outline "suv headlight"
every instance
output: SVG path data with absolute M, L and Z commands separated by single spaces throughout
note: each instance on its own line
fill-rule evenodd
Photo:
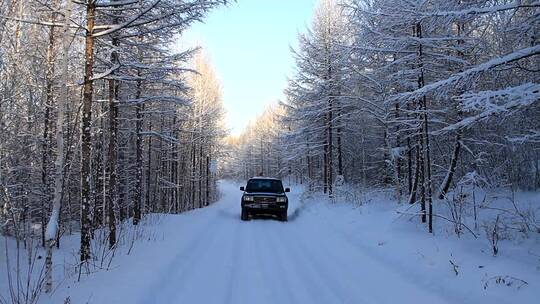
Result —
M 287 198 L 285 197 L 277 197 L 276 202 L 280 203 L 284 203 L 287 202 Z
M 250 202 L 254 201 L 254 197 L 252 196 L 244 196 L 243 199 L 243 201 L 250 201 Z

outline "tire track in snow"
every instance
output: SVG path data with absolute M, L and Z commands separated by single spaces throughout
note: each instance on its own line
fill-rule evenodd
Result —
M 160 278 L 152 283 L 146 291 L 146 296 L 138 303 L 142 304 L 157 303 L 164 303 L 169 302 L 172 297 L 171 295 L 177 292 L 175 289 L 180 288 L 191 271 L 196 263 L 196 260 L 200 260 L 201 256 L 194 253 L 203 250 L 208 241 L 213 241 L 215 237 L 215 229 L 211 224 L 218 216 L 216 213 L 201 224 L 202 228 L 196 229 L 190 233 L 190 239 L 182 246 L 177 247 L 178 252 L 172 260 L 168 263 L 164 271 L 160 271 L 162 274 Z M 160 290 L 159 297 L 156 297 L 156 290 Z M 177 284 L 172 284 L 173 278 L 176 278 Z M 162 298 L 168 301 L 157 301 Z M 199 233 L 192 233 L 197 231 L 202 231 Z M 186 234 L 181 235 L 186 237 Z
M 285 248 L 287 248 L 291 258 L 291 266 L 295 267 L 299 274 L 307 284 L 305 286 L 308 294 L 312 293 L 316 294 L 312 303 L 343 303 L 341 296 L 333 289 L 329 287 L 328 282 L 332 278 L 325 278 L 317 271 L 316 266 L 306 260 L 306 257 L 309 257 L 313 251 L 309 250 L 301 250 L 299 247 L 298 236 L 294 237 L 290 234 L 282 238 L 284 242 Z M 289 229 L 292 231 L 295 229 Z M 304 236 L 300 236 L 301 239 Z
M 244 247 L 245 241 L 240 234 L 241 229 L 240 220 L 238 217 L 238 221 L 234 224 L 235 228 L 233 232 L 233 238 L 232 247 L 230 251 L 231 270 L 230 270 L 227 283 L 226 293 L 224 297 L 224 303 L 229 304 L 233 304 L 233 298 L 239 288 L 238 283 L 240 278 L 239 273 L 242 273 L 242 269 L 238 269 L 243 265 L 241 262 L 244 258 Z M 236 251 L 239 254 L 235 254 Z
M 275 273 L 275 269 L 272 269 L 268 266 L 273 262 L 273 258 L 269 254 L 273 249 L 268 243 L 266 234 L 268 233 L 268 229 L 272 229 L 268 220 L 252 220 L 250 223 L 252 227 L 247 227 L 251 233 L 250 237 L 254 245 L 254 254 L 253 258 L 255 263 L 255 270 L 260 272 L 262 286 L 265 286 L 263 302 L 259 302 L 259 304 L 264 303 L 283 303 L 283 299 L 278 288 L 277 284 L 281 278 Z
M 275 240 L 279 233 L 282 232 L 283 223 L 266 220 L 257 225 L 255 238 L 257 254 L 257 264 L 263 271 L 266 284 L 272 284 L 274 299 L 268 303 L 299 303 L 295 298 L 294 294 L 291 289 L 290 278 L 285 272 L 285 268 L 283 265 L 283 261 L 277 256 L 276 251 L 283 246 L 281 242 Z
M 276 267 L 280 269 L 283 276 L 283 281 L 289 300 L 283 303 L 317 303 L 317 297 L 309 288 L 303 278 L 299 276 L 297 271 L 291 266 L 294 266 L 294 262 L 288 267 L 286 266 L 286 262 L 291 260 L 289 252 L 286 246 L 283 245 L 283 233 L 287 233 L 286 229 L 282 229 L 285 227 L 280 227 L 280 234 L 276 233 L 270 234 L 270 238 L 273 250 L 276 257 L 274 260 Z
M 316 231 L 310 230 L 309 231 L 300 226 L 302 230 L 291 229 L 291 238 L 296 240 L 295 244 L 298 252 L 304 252 L 306 262 L 312 269 L 316 276 L 326 283 L 327 288 L 332 291 L 336 298 L 339 298 L 339 303 L 365 303 L 367 299 L 359 299 L 356 297 L 358 293 L 358 278 L 362 275 L 358 268 L 353 264 L 345 265 L 347 264 L 341 263 L 344 257 L 336 256 L 334 251 L 335 249 L 343 250 L 343 248 L 336 248 L 323 240 L 332 240 L 331 236 L 327 235 L 320 229 Z M 307 241 L 316 239 L 318 241 Z M 318 236 L 315 239 L 314 235 Z

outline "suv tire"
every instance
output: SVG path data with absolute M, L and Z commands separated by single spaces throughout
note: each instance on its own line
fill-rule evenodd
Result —
M 241 213 L 241 219 L 242 221 L 246 221 L 249 220 L 249 215 L 247 211 L 247 210 L 244 209 L 246 208 L 242 208 Z
M 288 218 L 287 211 L 283 211 L 280 215 L 279 218 L 281 221 L 286 222 L 287 222 Z

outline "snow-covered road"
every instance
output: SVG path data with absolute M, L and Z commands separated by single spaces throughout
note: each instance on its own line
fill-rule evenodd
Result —
M 366 231 L 351 231 L 351 217 L 344 216 L 343 221 L 330 211 L 345 207 L 299 208 L 299 193 L 294 189 L 290 196 L 289 223 L 267 218 L 259 218 L 246 222 L 241 221 L 239 201 L 241 194 L 236 183 L 220 182 L 222 197 L 219 202 L 209 207 L 179 215 L 165 215 L 158 226 L 163 239 L 137 243 L 132 253 L 114 262 L 119 265 L 108 271 L 102 271 L 83 278 L 83 282 L 72 285 L 68 282 L 50 299 L 55 303 L 69 295 L 73 303 L 87 302 L 94 303 L 232 303 L 236 304 L 293 303 L 426 303 L 507 303 L 495 294 L 485 293 L 478 277 L 456 277 L 449 266 L 444 246 L 430 253 L 433 258 L 419 258 L 417 254 L 421 241 L 415 244 L 383 232 L 370 238 Z M 513 290 L 501 289 L 503 295 L 512 297 Z M 475 261 L 464 254 L 463 262 L 471 261 L 473 270 Z M 396 245 L 395 250 L 385 243 L 390 240 Z M 436 261 L 438 250 L 441 262 Z M 351 214 L 349 205 L 346 214 Z
M 325 223 L 310 215 L 295 211 L 299 206 L 298 194 L 293 191 L 291 195 L 290 221 L 285 223 L 270 219 L 256 219 L 243 223 L 239 217 L 239 198 L 241 194 L 236 184 L 222 183 L 222 198 L 219 203 L 198 212 L 191 224 L 176 234 L 170 233 L 176 239 L 167 242 L 177 243 L 177 247 L 162 251 L 155 259 L 168 261 L 161 264 L 157 272 L 161 274 L 156 279 L 148 281 L 144 295 L 136 303 L 261 303 L 394 303 L 397 297 L 404 303 L 422 302 L 437 303 L 445 302 L 441 297 L 426 290 L 425 286 L 416 285 L 408 276 L 393 271 L 375 256 L 364 253 L 361 247 L 355 246 L 338 233 L 324 227 Z

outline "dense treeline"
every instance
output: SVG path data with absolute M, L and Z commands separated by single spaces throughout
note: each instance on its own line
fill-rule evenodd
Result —
M 280 113 L 264 120 L 276 120 L 270 131 L 279 128 L 280 132 L 257 132 L 251 127 L 235 143 L 241 157 L 228 166 L 230 175 L 247 176 L 257 171 L 280 176 L 293 175 L 298 181 L 307 183 L 310 189 L 323 191 L 332 196 L 336 185 L 344 182 L 353 185 L 394 187 L 397 200 L 418 205 L 421 218 L 432 231 L 433 201 L 451 199 L 446 195 L 458 187 L 509 187 L 516 189 L 532 190 L 540 188 L 540 71 L 540 3 L 536 1 L 417 1 L 323 0 L 317 8 L 311 27 L 299 37 L 299 47 L 294 52 L 296 59 L 296 73 L 291 77 L 286 93 L 287 99 L 278 106 Z M 280 153 L 268 153 L 276 146 Z M 278 163 L 280 168 L 265 169 Z
M 227 178 L 238 178 L 247 179 L 254 176 L 269 176 L 282 177 L 286 175 L 287 162 L 284 157 L 285 149 L 280 140 L 280 136 L 284 130 L 281 121 L 285 113 L 281 107 L 268 107 L 261 115 L 257 116 L 255 120 L 250 122 L 241 135 L 237 137 L 233 136 L 227 137 L 226 145 L 230 155 L 222 159 L 221 170 L 220 175 Z
M 42 245 L 47 247 L 47 291 L 51 290 L 50 274 L 52 247 L 59 246 L 62 234 L 80 230 L 81 238 L 80 260 L 85 262 L 92 257 L 91 240 L 96 229 L 106 228 L 108 247 L 114 248 L 118 237 L 117 224 L 129 219 L 136 226 L 146 212 L 179 212 L 208 205 L 216 200 L 215 162 L 220 153 L 220 140 L 224 129 L 221 122 L 223 114 L 219 85 L 204 55 L 195 55 L 197 50 L 171 51 L 174 40 L 191 24 L 202 19 L 208 11 L 227 2 L 223 0 L 109 1 L 90 0 L 85 2 L 60 1 L 7 0 L 0 3 L 0 232 L 20 240 L 39 238 Z

